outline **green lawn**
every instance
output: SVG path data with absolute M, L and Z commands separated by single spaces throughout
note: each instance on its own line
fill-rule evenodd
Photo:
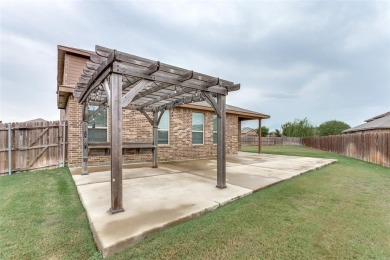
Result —
M 87 259 L 92 256 L 99 255 L 96 250 L 84 208 L 79 199 L 75 185 L 67 168 L 58 168 L 58 169 L 38 171 L 29 173 L 21 173 L 10 176 L 0 177 L 0 259 Z
M 339 159 L 338 163 L 303 175 L 265 189 L 190 221 L 162 231 L 115 255 L 114 259 L 127 259 L 132 258 L 153 259 L 159 258 L 168 259 L 208 259 L 213 258 L 238 259 L 282 259 L 289 258 L 310 259 L 327 258 L 390 259 L 390 169 L 361 161 L 325 152 L 299 147 L 263 147 L 263 152 L 268 153 L 317 157 Z M 61 169 L 19 174 L 9 177 L 0 177 L 1 202 L 0 207 L 0 259 L 54 258 L 83 259 L 100 257 L 95 248 L 85 213 L 78 198 L 76 189 L 66 168 Z M 246 147 L 242 150 L 250 151 L 251 147 Z

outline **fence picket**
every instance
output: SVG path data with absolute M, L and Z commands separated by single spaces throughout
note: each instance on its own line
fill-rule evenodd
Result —
M 60 121 L 48 121 L 44 122 L 11 123 L 12 133 L 12 171 L 21 171 L 56 166 L 62 161 L 62 151 L 60 135 L 62 138 L 62 129 Z M 0 123 L 0 174 L 4 174 L 8 172 L 8 124 Z
M 364 132 L 338 135 L 321 137 L 308 137 L 302 139 L 302 144 L 306 146 L 321 150 L 332 152 L 359 159 L 377 164 L 388 167 L 390 167 L 390 133 L 385 130 L 381 131 L 379 130 L 374 132 Z
M 301 138 L 295 137 L 263 137 L 261 138 L 262 146 L 288 145 L 302 145 L 302 141 Z M 241 145 L 245 145 L 249 146 L 254 145 L 258 146 L 258 137 L 256 136 L 242 136 L 240 140 L 241 140 Z

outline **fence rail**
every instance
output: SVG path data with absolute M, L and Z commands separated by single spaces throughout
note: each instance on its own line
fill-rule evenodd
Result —
M 61 165 L 65 164 L 66 158 L 66 121 L 41 121 L 43 122 L 11 123 L 0 123 L 0 174 L 11 173 L 17 171 L 24 171 Z
M 293 137 L 262 137 L 261 140 L 262 144 L 260 145 L 264 146 L 285 145 L 302 145 L 302 140 L 301 138 Z M 242 136 L 241 139 L 241 145 L 244 146 L 252 146 L 258 145 L 258 137 L 256 136 Z
M 371 133 L 360 133 L 336 135 L 321 137 L 311 137 L 303 139 L 303 145 L 321 150 L 322 150 L 336 153 L 355 158 L 381 165 L 383 166 L 390 167 L 390 132 L 373 132 Z

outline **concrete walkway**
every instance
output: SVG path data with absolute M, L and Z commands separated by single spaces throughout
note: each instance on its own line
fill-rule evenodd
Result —
M 252 192 L 303 173 L 323 167 L 336 161 L 327 159 L 247 153 L 239 153 L 239 156 L 227 157 L 227 189 L 216 189 L 216 160 L 212 159 L 166 162 L 160 163 L 157 169 L 150 168 L 150 164 L 132 164 L 123 166 L 123 201 L 125 212 L 113 215 L 109 212 L 110 204 L 110 172 L 108 167 L 90 167 L 91 174 L 86 176 L 80 175 L 80 169 L 71 169 L 81 200 L 86 210 L 96 244 L 104 257 L 108 256 L 139 241 L 157 231 L 193 218 L 238 198 L 251 194 Z

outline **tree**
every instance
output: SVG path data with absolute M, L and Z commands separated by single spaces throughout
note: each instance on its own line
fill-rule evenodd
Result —
M 350 126 L 344 122 L 335 120 L 332 120 L 324 122 L 318 126 L 318 133 L 320 136 L 335 135 L 340 134 L 345 130 L 350 128 Z
M 275 133 L 277 137 L 281 137 L 282 135 L 279 129 L 277 129 L 276 128 Z
M 269 128 L 268 128 L 264 126 L 262 126 L 261 129 L 261 136 L 264 137 L 268 136 L 269 132 Z M 259 133 L 258 128 L 257 127 L 256 132 L 258 135 Z
M 299 119 L 295 119 L 294 122 L 288 122 L 284 124 L 281 126 L 282 130 L 282 134 L 285 136 L 292 137 L 304 137 L 313 136 L 315 133 L 315 128 L 310 122 L 307 118 L 305 118 L 301 120 Z
M 261 136 L 264 137 L 268 136 L 269 132 L 269 128 L 268 128 L 264 126 L 262 126 L 261 129 Z

